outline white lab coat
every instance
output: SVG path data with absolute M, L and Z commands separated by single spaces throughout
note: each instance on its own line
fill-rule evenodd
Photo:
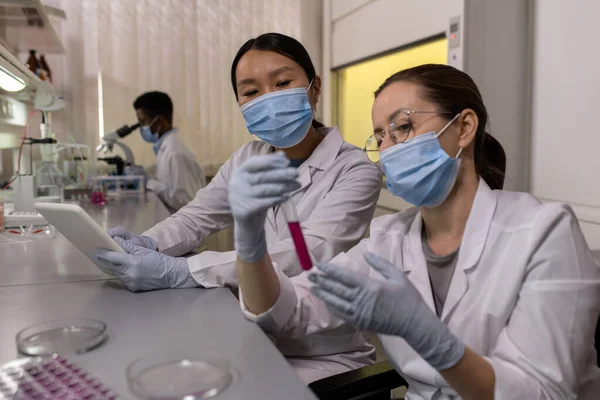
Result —
M 190 202 L 198 190 L 206 186 L 206 181 L 205 176 L 194 154 L 179 140 L 177 132 L 174 128 L 164 138 L 156 155 L 156 170 L 155 177 L 148 179 L 146 188 L 155 193 L 170 210 L 172 212 L 176 211 Z
M 452 279 L 441 319 L 459 339 L 490 362 L 494 369 L 496 379 L 495 400 L 577 399 L 590 400 L 600 398 L 600 370 L 596 365 L 593 334 L 600 310 L 600 269 L 587 245 L 571 208 L 561 204 L 543 204 L 528 194 L 492 190 L 481 181 L 465 230 L 454 275 Z M 280 273 L 281 291 L 275 305 L 267 312 L 258 316 L 250 314 L 243 306 L 243 292 L 240 298 L 245 315 L 277 338 L 281 337 L 298 351 L 310 348 L 313 353 L 323 355 L 332 353 L 320 336 L 329 335 L 339 351 L 356 351 L 362 345 L 341 335 L 336 343 L 333 339 L 345 325 L 327 311 L 324 305 L 310 294 L 307 272 L 291 279 Z M 353 249 L 336 257 L 331 263 L 384 279 L 367 265 L 362 256 L 364 252 L 371 251 L 388 260 L 406 273 L 433 312 L 435 308 L 421 240 L 422 219 L 417 209 L 413 208 L 400 213 L 376 218 L 371 225 L 371 236 Z M 454 399 L 458 396 L 437 371 L 428 364 L 401 338 L 381 335 L 381 340 L 390 361 L 409 383 L 408 399 Z M 344 355 L 328 356 L 333 360 Z M 341 349 L 342 341 L 346 341 L 345 349 Z M 314 365 L 321 367 L 321 360 Z
M 375 209 L 381 183 L 381 173 L 378 167 L 369 161 L 365 154 L 358 148 L 345 142 L 337 128 L 323 128 L 318 131 L 326 136 L 313 153 L 298 169 L 301 187 L 292 196 L 311 257 L 318 262 L 328 260 L 338 253 L 349 249 L 360 241 L 367 229 Z M 273 147 L 263 142 L 253 141 L 244 145 L 230 157 L 207 187 L 199 191 L 193 201 L 166 220 L 156 225 L 144 234 L 153 238 L 161 251 L 169 255 L 178 256 L 197 249 L 207 236 L 225 228 L 233 223 L 228 201 L 228 186 L 232 171 L 250 157 L 273 151 Z M 188 258 L 188 265 L 195 280 L 204 287 L 232 286 L 237 288 L 236 251 L 221 252 L 206 251 Z M 302 271 L 282 212 L 277 208 L 268 212 L 265 228 L 268 251 L 271 257 L 288 276 L 297 275 Z

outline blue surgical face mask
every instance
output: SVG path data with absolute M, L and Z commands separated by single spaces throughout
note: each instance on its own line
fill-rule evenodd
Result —
M 140 126 L 140 132 L 143 139 L 144 140 L 149 143 L 155 143 L 158 141 L 159 137 L 159 133 L 157 132 L 152 132 L 151 127 L 151 126 L 154 122 L 156 120 L 156 116 L 151 122 L 149 125 L 144 125 Z
M 460 163 L 461 148 L 454 159 L 446 154 L 440 144 L 438 138 L 457 118 L 461 114 L 458 114 L 437 133 L 431 132 L 417 136 L 409 141 L 395 145 L 381 152 L 380 159 L 385 176 L 388 189 L 393 194 L 416 206 L 435 207 L 443 203 L 451 191 L 456 181 Z
M 313 118 L 313 113 L 307 93 L 313 82 L 306 88 L 296 88 L 272 92 L 261 96 L 241 106 L 241 110 L 246 122 L 247 127 L 250 133 L 255 135 L 265 142 L 277 148 L 287 148 L 297 145 L 305 138 L 310 128 Z

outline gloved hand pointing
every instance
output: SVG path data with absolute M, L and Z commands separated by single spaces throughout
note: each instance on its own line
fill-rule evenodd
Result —
M 143 247 L 152 250 L 157 250 L 157 246 L 153 239 L 147 236 L 138 236 L 132 233 L 123 227 L 116 227 L 108 230 L 108 234 L 113 238 L 119 238 L 123 239 L 127 243 L 133 245 Z
M 171 288 L 190 288 L 199 286 L 192 276 L 186 258 L 176 258 L 148 249 L 130 244 L 120 238 L 114 239 L 127 253 L 121 253 L 100 249 L 96 250 L 94 256 L 97 265 L 104 271 L 120 278 L 128 289 L 135 292 Z
M 464 355 L 465 346 L 440 320 L 425 303 L 420 294 L 403 272 L 387 261 L 371 253 L 366 253 L 363 258 L 387 280 L 369 279 L 354 272 L 331 264 L 317 265 L 323 274 L 311 274 L 308 279 L 315 284 L 311 290 L 314 295 L 323 301 L 331 312 L 341 318 L 365 330 L 383 334 L 401 337 L 431 365 L 439 371 L 443 371 L 457 364 Z
M 230 180 L 228 197 L 231 210 L 234 220 L 234 241 L 236 250 L 239 257 L 248 262 L 257 262 L 266 254 L 266 246 L 264 226 L 268 209 L 286 200 L 285 195 L 299 188 L 300 184 L 296 181 L 298 174 L 295 168 L 289 167 L 290 162 L 282 152 L 272 154 L 257 156 L 250 158 L 234 171 Z

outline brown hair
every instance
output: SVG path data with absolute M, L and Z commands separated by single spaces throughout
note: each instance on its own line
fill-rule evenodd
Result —
M 488 121 L 488 114 L 478 87 L 469 75 L 451 66 L 438 64 L 425 64 L 398 72 L 390 76 L 375 92 L 376 99 L 386 87 L 396 82 L 408 82 L 416 84 L 422 88 L 425 99 L 435 104 L 440 111 L 448 112 L 449 119 L 466 109 L 472 109 L 477 115 L 479 122 L 475 138 L 474 151 L 475 166 L 477 174 L 482 177 L 491 189 L 502 189 L 504 182 L 506 159 L 504 151 L 500 143 L 485 131 Z

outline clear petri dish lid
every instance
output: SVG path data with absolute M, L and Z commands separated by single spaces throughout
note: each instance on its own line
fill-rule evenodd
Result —
M 214 398 L 228 388 L 233 380 L 234 375 L 229 362 L 218 355 L 207 353 L 185 355 L 167 352 L 157 354 L 139 359 L 130 364 L 127 369 L 127 378 L 131 390 L 137 397 L 148 400 L 202 400 Z
M 107 327 L 105 323 L 101 321 L 90 319 L 74 318 L 69 319 L 49 321 L 34 325 L 24 329 L 18 333 L 16 337 L 17 348 L 20 354 L 31 356 L 50 356 L 54 354 L 68 355 L 71 354 L 81 354 L 92 350 L 100 346 L 106 342 L 108 338 L 106 331 Z

